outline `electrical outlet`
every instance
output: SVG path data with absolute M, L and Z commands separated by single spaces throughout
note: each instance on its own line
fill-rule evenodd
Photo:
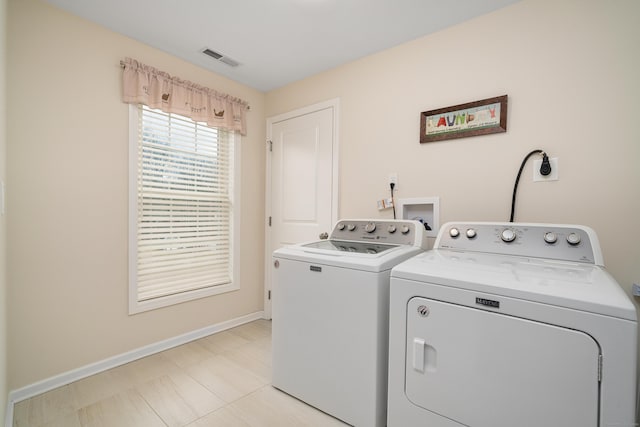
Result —
M 551 173 L 546 176 L 540 175 L 540 168 L 542 164 L 542 159 L 534 160 L 533 165 L 533 182 L 548 181 L 555 181 L 559 180 L 558 169 L 558 158 L 548 158 L 551 166 Z
M 394 184 L 394 189 L 396 189 L 398 185 L 398 178 L 397 173 L 391 173 L 389 174 L 389 178 L 388 180 L 389 184 Z
M 640 296 L 640 285 L 633 283 L 632 286 L 632 294 L 635 296 Z

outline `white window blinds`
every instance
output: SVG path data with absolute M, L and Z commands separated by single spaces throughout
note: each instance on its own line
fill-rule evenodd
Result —
M 138 111 L 136 198 L 135 275 L 137 301 L 142 302 L 229 284 L 233 281 L 233 199 L 234 133 L 209 127 L 185 117 L 156 110 L 140 105 Z

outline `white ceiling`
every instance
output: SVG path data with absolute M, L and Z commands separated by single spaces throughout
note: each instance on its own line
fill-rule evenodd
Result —
M 395 46 L 511 4 L 520 0 L 225 0 L 45 0 L 49 3 L 122 34 L 261 91 L 268 91 L 365 56 Z M 207 47 L 240 63 L 239 67 L 231 67 L 201 53 Z

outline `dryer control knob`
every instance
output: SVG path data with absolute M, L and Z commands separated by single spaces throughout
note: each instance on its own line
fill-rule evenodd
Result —
M 341 231 L 345 229 L 345 224 L 343 223 L 339 223 L 337 227 L 339 231 L 340 230 Z
M 354 224 L 349 224 L 347 227 L 348 231 L 354 231 L 356 229 L 356 225 Z
M 393 225 L 389 225 L 387 229 L 388 233 L 392 234 L 396 232 L 397 230 L 396 226 L 392 224 Z
M 454 227 L 449 230 L 449 233 L 450 237 L 455 238 L 459 237 L 460 233 L 460 231 L 458 229 Z
M 544 235 L 544 241 L 549 244 L 553 244 L 557 242 L 557 235 L 553 232 L 546 232 Z
M 501 238 L 504 242 L 508 243 L 513 242 L 516 238 L 516 234 L 514 230 L 510 229 L 504 229 L 501 234 Z
M 472 228 L 466 230 L 466 234 L 467 238 L 472 239 L 476 237 L 477 236 L 477 232 Z
M 364 228 L 367 233 L 371 233 L 375 231 L 376 229 L 376 224 L 372 222 L 370 222 L 366 224 Z
M 402 234 L 406 234 L 409 233 L 410 229 L 411 228 L 407 225 L 403 225 L 401 228 L 401 232 Z
M 577 245 L 580 243 L 581 239 L 580 235 L 572 232 L 567 237 L 567 242 L 571 245 Z

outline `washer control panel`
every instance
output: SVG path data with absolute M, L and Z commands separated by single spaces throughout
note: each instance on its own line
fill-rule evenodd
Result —
M 595 232 L 589 227 L 577 225 L 541 224 L 533 223 L 513 223 L 453 222 L 444 225 L 441 229 L 433 249 L 446 249 L 532 257 L 603 265 L 600 246 Z
M 375 219 L 354 220 L 344 219 L 339 221 L 335 226 L 330 236 L 330 240 L 355 241 L 360 241 L 373 242 L 382 244 L 405 245 L 417 246 L 427 249 L 426 233 L 423 224 L 417 221 L 409 220 L 373 220 Z

